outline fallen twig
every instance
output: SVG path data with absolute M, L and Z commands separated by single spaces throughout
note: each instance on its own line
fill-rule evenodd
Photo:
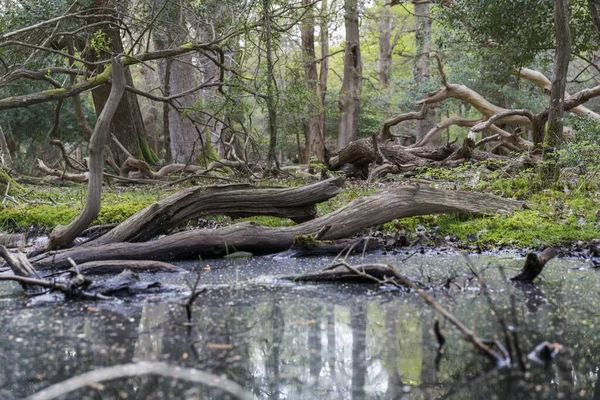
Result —
M 237 383 L 222 377 L 196 369 L 179 367 L 162 362 L 151 362 L 145 361 L 140 362 L 120 365 L 97 369 L 69 379 L 51 386 L 27 398 L 27 400 L 51 400 L 96 383 L 122 378 L 152 374 L 167 377 L 189 381 L 222 390 L 240 399 L 249 400 L 255 398 Z

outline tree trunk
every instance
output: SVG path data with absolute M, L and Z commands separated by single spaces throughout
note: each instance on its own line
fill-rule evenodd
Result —
M 120 104 L 126 82 L 123 65 L 116 57 L 112 62 L 112 83 L 110 93 L 103 109 L 97 120 L 89 145 L 89 169 L 88 192 L 85 206 L 78 217 L 67 226 L 57 226 L 51 233 L 47 246 L 48 250 L 66 247 L 70 245 L 76 237 L 86 229 L 97 216 L 100 209 L 103 178 L 104 150 L 112 120 Z
M 321 57 L 321 61 L 319 75 L 319 87 L 321 111 L 320 122 L 320 130 L 324 143 L 325 141 L 326 121 L 326 110 L 325 106 L 329 67 L 329 45 L 328 14 L 328 6 L 327 0 L 322 0 L 320 20 L 320 37 Z M 323 145 L 325 152 L 325 143 Z
M 356 139 L 358 131 L 360 94 L 362 89 L 362 64 L 360 48 L 358 7 L 357 0 L 345 0 L 344 4 L 345 14 L 345 33 L 344 66 L 343 81 L 339 101 L 339 106 L 341 117 L 338 138 L 338 149 L 344 148 L 347 144 Z
M 545 137 L 545 144 L 551 152 L 562 143 L 564 104 L 564 100 L 569 62 L 571 50 L 571 39 L 569 26 L 568 5 L 567 0 L 554 0 L 554 11 L 553 11 L 555 27 L 556 45 L 554 65 L 554 74 L 552 82 L 550 104 L 548 111 L 548 118 L 547 129 Z
M 157 161 L 155 154 L 151 152 L 147 144 L 145 128 L 137 97 L 134 93 L 128 91 L 124 93 L 111 124 L 110 130 L 130 153 L 149 162 L 153 163 Z M 84 58 L 88 61 L 94 62 L 106 58 L 111 55 L 120 55 L 125 53 L 119 30 L 108 23 L 101 28 L 110 47 L 110 55 L 105 50 L 89 49 L 84 54 Z M 106 104 L 111 88 L 106 85 L 101 85 L 92 90 L 92 95 L 96 113 L 99 117 Z M 107 0 L 93 0 L 92 7 L 109 8 L 113 5 Z M 125 85 L 134 86 L 130 69 L 125 68 Z M 111 143 L 111 149 L 116 156 L 122 153 L 118 147 Z M 97 65 L 93 71 L 99 74 L 103 71 L 105 65 Z M 124 161 L 124 157 L 118 158 L 117 162 Z M 99 22 L 90 20 L 90 23 Z
M 393 14 L 390 7 L 384 5 L 380 7 L 379 26 L 379 51 L 378 76 L 381 86 L 386 90 L 389 86 L 390 82 L 389 81 L 392 63 L 392 45 L 391 41 L 394 24 Z
M 267 87 L 266 102 L 268 114 L 268 121 L 269 143 L 267 162 L 267 169 L 279 168 L 279 164 L 276 155 L 277 133 L 277 114 L 275 97 L 277 88 L 274 73 L 274 68 L 272 42 L 271 21 L 271 0 L 263 0 L 264 25 L 265 37 L 265 45 L 267 68 Z
M 194 123 L 191 119 L 182 115 L 182 110 L 191 108 L 196 104 L 198 97 L 196 93 L 193 93 L 174 100 L 178 107 L 169 106 L 169 130 L 171 158 L 173 162 L 180 163 L 186 163 L 191 160 L 191 164 L 195 164 L 197 157 L 201 150 L 203 144 L 201 136 Z M 196 73 L 196 69 L 192 64 L 192 56 L 188 54 L 171 60 L 169 89 L 172 94 L 182 93 L 199 85 L 199 78 Z
M 420 88 L 427 83 L 430 77 L 430 66 L 429 55 L 431 51 L 431 30 L 432 22 L 430 15 L 429 2 L 418 1 L 414 1 L 415 23 L 416 57 L 413 73 L 415 84 Z M 416 122 L 416 126 L 415 137 L 417 143 L 435 126 L 435 113 L 433 109 L 429 109 L 425 118 Z
M 193 165 L 202 149 L 201 131 L 199 132 L 193 120 L 183 115 L 182 111 L 195 106 L 198 100 L 198 93 L 194 92 L 174 100 L 172 105 L 165 103 L 164 110 L 168 112 L 163 118 L 163 128 L 168 130 L 163 134 L 166 139 L 168 131 L 168 148 L 169 160 L 176 163 L 186 163 L 190 160 Z M 160 73 L 164 91 L 166 96 L 178 94 L 194 88 L 200 83 L 200 75 L 192 62 L 198 55 L 185 54 L 174 58 L 160 60 Z M 165 32 L 155 32 L 154 37 L 154 43 L 158 50 L 167 49 L 179 43 L 183 43 L 190 38 L 186 26 L 186 12 L 180 2 L 172 2 L 164 6 L 164 0 L 156 1 L 156 7 L 165 7 L 164 16 L 165 21 L 161 27 Z
M 318 80 L 315 51 L 314 31 L 315 21 L 314 19 L 313 0 L 303 0 L 303 5 L 308 7 L 306 15 L 301 28 L 304 67 L 305 77 L 309 91 L 314 101 L 310 103 L 308 130 L 308 141 L 309 151 L 308 158 L 314 155 L 321 163 L 325 161 L 323 133 L 321 129 L 321 110 L 322 104 L 318 104 L 321 100 L 320 86 Z

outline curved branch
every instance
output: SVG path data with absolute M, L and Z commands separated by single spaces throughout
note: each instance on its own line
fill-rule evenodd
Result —
M 27 400 L 49 400 L 66 395 L 74 391 L 88 386 L 92 384 L 127 377 L 141 376 L 149 374 L 172 378 L 185 380 L 222 390 L 242 400 L 250 400 L 255 398 L 237 383 L 219 376 L 199 370 L 191 368 L 184 368 L 161 362 L 142 361 L 140 362 L 113 366 L 94 370 L 71 378 L 47 388 L 27 398 Z
M 533 70 L 528 68 L 521 68 L 518 73 L 519 77 L 527 80 L 533 83 L 541 89 L 546 95 L 550 95 L 551 82 L 545 75 L 538 71 Z M 597 113 L 581 105 L 580 105 L 568 110 L 581 117 L 588 117 L 598 121 L 600 121 L 600 114 Z M 569 93 L 565 92 L 565 97 L 570 97 Z
M 55 89 L 18 96 L 8 97 L 0 100 L 0 110 L 23 107 L 50 101 L 67 98 L 92 89 L 103 84 L 109 83 L 112 72 L 111 66 L 107 66 L 102 73 L 87 79 L 68 88 Z M 219 47 L 211 43 L 199 42 L 190 42 L 175 48 L 145 53 L 134 56 L 121 56 L 120 61 L 124 66 L 128 66 L 138 64 L 147 61 L 171 57 L 194 51 L 212 51 Z
M 534 119 L 534 115 L 529 110 L 525 109 L 517 109 L 515 110 L 507 110 L 496 114 L 490 117 L 486 120 L 472 127 L 469 133 L 469 138 L 476 133 L 489 128 L 493 124 L 500 120 L 504 119 L 511 116 L 523 116 L 529 119 L 533 125 Z
M 87 228 L 90 224 L 97 216 L 100 209 L 103 177 L 104 149 L 111 121 L 116 111 L 123 93 L 125 85 L 125 78 L 123 65 L 116 57 L 112 62 L 112 86 L 110 94 L 103 110 L 98 118 L 89 146 L 89 169 L 88 192 L 85 206 L 80 215 L 66 227 L 62 226 L 57 226 L 51 234 L 47 245 L 47 249 L 55 249 L 69 246 L 76 237 Z
M 447 119 L 437 124 L 418 142 L 408 147 L 420 147 L 424 146 L 430 142 L 440 131 L 454 125 L 464 127 L 471 127 L 482 121 L 482 119 L 473 120 L 459 116 L 455 116 Z
M 391 133 L 391 127 L 395 126 L 402 122 L 409 120 L 421 120 L 425 118 L 427 114 L 429 107 L 427 104 L 423 104 L 421 110 L 417 112 L 410 112 L 401 114 L 386 121 L 384 123 L 379 134 L 379 140 L 385 141 L 393 139 L 393 135 Z

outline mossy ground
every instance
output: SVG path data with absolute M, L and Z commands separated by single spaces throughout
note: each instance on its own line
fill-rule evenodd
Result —
M 342 207 L 358 197 L 366 196 L 384 186 L 404 184 L 414 179 L 437 186 L 490 193 L 526 201 L 527 208 L 508 215 L 479 216 L 469 215 L 440 215 L 406 218 L 384 224 L 378 231 L 391 235 L 404 235 L 410 243 L 437 245 L 446 241 L 453 241 L 460 247 L 475 246 L 481 248 L 511 247 L 515 248 L 564 245 L 581 240 L 585 241 L 600 237 L 600 192 L 596 183 L 587 176 L 570 176 L 571 181 L 560 180 L 551 184 L 544 184 L 535 170 L 529 169 L 510 175 L 501 169 L 491 172 L 488 164 L 476 165 L 467 165 L 452 169 L 427 169 L 410 178 L 403 176 L 390 176 L 384 181 L 369 186 L 361 182 L 349 182 L 339 195 L 317 206 L 318 215 L 324 215 Z M 85 186 L 73 186 L 65 188 L 40 188 L 26 187 L 22 189 L 28 196 L 20 205 L 8 202 L 0 208 L 0 226 L 7 231 L 25 231 L 48 232 L 58 224 L 68 224 L 82 209 L 85 199 Z M 101 211 L 94 224 L 118 223 L 140 210 L 174 192 L 177 188 L 164 189 L 138 187 L 133 189 L 107 189 L 103 195 Z M 273 217 L 257 216 L 234 221 L 250 221 L 272 227 L 292 225 L 292 221 Z M 271 185 L 298 186 L 305 182 L 295 180 L 267 182 Z M 216 216 L 208 219 L 218 225 L 234 223 L 229 217 Z

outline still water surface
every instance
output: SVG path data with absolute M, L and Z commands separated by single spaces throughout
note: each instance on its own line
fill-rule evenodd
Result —
M 277 259 L 260 257 L 238 260 L 214 260 L 180 264 L 193 273 L 144 275 L 145 279 L 186 287 L 186 281 L 194 281 L 196 271 L 202 274 L 201 283 L 210 286 L 196 301 L 190 326 L 184 308 L 185 291 L 116 302 L 25 303 L 16 284 L 0 284 L 0 399 L 21 399 L 50 385 L 96 368 L 146 360 L 156 360 L 222 375 L 242 385 L 257 398 L 278 399 L 383 399 L 600 398 L 599 368 L 600 364 L 600 272 L 588 269 L 585 260 L 553 260 L 533 289 L 506 284 L 501 271 L 511 277 L 524 261 L 517 256 L 496 257 L 480 256 L 473 258 L 491 288 L 496 305 L 510 321 L 509 293 L 516 294 L 519 338 L 525 354 L 545 339 L 565 346 L 551 366 L 533 366 L 527 377 L 515 371 L 492 371 L 486 359 L 478 355 L 447 322 L 440 323 L 448 344 L 440 364 L 436 369 L 437 342 L 432 331 L 435 315 L 416 294 L 373 285 L 292 284 L 271 277 L 318 270 L 329 264 L 333 258 Z M 437 301 L 444 305 L 481 337 L 501 339 L 500 328 L 461 257 L 452 253 L 415 255 L 404 262 L 405 253 L 394 255 L 373 254 L 360 261 L 390 262 L 411 277 L 439 283 L 452 276 L 457 285 L 433 293 Z M 227 399 L 220 391 L 152 375 L 113 381 L 71 393 L 67 399 Z

